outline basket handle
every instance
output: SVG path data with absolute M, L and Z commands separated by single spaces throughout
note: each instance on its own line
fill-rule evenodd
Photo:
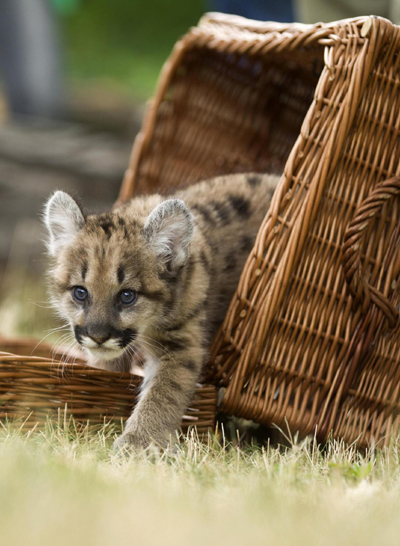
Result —
M 342 249 L 342 263 L 344 270 L 345 278 L 355 303 L 362 306 L 362 310 L 365 315 L 372 302 L 380 309 L 387 319 L 391 328 L 395 326 L 398 319 L 398 313 L 387 297 L 374 287 L 369 284 L 362 275 L 361 256 L 362 240 L 371 221 L 381 209 L 384 204 L 395 197 L 400 194 L 400 177 L 393 177 L 379 184 L 367 198 L 366 198 L 358 209 L 354 218 L 348 226 L 344 235 Z

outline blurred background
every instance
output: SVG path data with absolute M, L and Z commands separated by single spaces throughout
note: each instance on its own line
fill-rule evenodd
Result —
M 0 0 L 0 335 L 12 336 L 18 334 L 40 337 L 56 322 L 46 304 L 44 273 L 46 262 L 40 216 L 45 200 L 54 189 L 64 189 L 80 196 L 91 212 L 108 209 L 116 199 L 134 138 L 140 127 L 146 101 L 153 93 L 161 67 L 175 43 L 207 10 L 232 13 L 255 19 L 288 22 L 298 20 L 309 23 L 373 14 L 380 15 L 399 22 L 399 0 L 211 0 L 66 0 Z

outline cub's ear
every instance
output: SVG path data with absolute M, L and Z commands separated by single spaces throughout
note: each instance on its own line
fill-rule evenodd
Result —
M 62 191 L 56 191 L 48 201 L 45 207 L 44 215 L 43 219 L 49 233 L 48 246 L 49 254 L 55 256 L 62 247 L 71 243 L 84 225 L 85 219 L 81 209 L 71 196 Z
M 152 211 L 147 219 L 143 230 L 146 238 L 155 250 L 157 256 L 166 263 L 170 270 L 175 270 L 185 264 L 189 254 L 189 247 L 194 229 L 194 218 L 190 210 L 182 200 L 176 199 L 170 199 L 161 203 Z

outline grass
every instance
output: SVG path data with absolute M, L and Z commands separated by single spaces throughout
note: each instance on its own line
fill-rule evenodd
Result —
M 90 80 L 97 80 L 114 88 L 118 87 L 122 91 L 140 101 L 152 95 L 162 65 L 170 53 L 175 42 L 193 26 L 197 24 L 198 20 L 207 8 L 207 4 L 201 0 L 147 0 L 143 2 L 136 0 L 86 0 L 78 5 L 78 9 L 61 19 L 64 38 L 68 74 L 72 80 L 78 83 Z
M 52 329 L 60 324 L 55 311 L 49 306 L 44 276 L 33 275 L 29 273 L 28 267 L 25 263 L 22 267 L 8 267 L 0 278 L 0 335 L 7 337 L 24 337 L 40 339 L 50 343 L 55 343 L 60 336 L 49 334 Z
M 201 444 L 193 433 L 182 439 L 182 445 L 171 455 L 139 454 L 130 457 L 117 455 L 110 449 L 116 429 L 108 425 L 94 433 L 85 428 L 79 432 L 74 426 L 64 427 L 49 423 L 46 431 L 27 435 L 7 428 L 0 432 L 0 523 L 2 544 L 59 545 L 106 545 L 233 544 L 326 545 L 397 544 L 400 531 L 399 442 L 394 442 L 390 449 L 382 452 L 370 452 L 363 456 L 355 450 L 338 443 L 329 443 L 323 451 L 310 440 L 287 448 L 240 448 L 209 438 L 208 443 Z

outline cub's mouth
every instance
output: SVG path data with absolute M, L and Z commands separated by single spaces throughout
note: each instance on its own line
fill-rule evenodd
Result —
M 101 325 L 83 326 L 76 325 L 74 328 L 75 337 L 80 346 L 93 356 L 105 360 L 113 360 L 123 355 L 133 341 L 137 336 L 137 332 L 132 329 L 118 330 L 114 328 Z
M 89 348 L 84 345 L 81 346 L 88 351 L 92 356 L 105 360 L 113 360 L 123 355 L 126 351 L 127 347 L 118 349 L 103 347 L 102 346 Z

